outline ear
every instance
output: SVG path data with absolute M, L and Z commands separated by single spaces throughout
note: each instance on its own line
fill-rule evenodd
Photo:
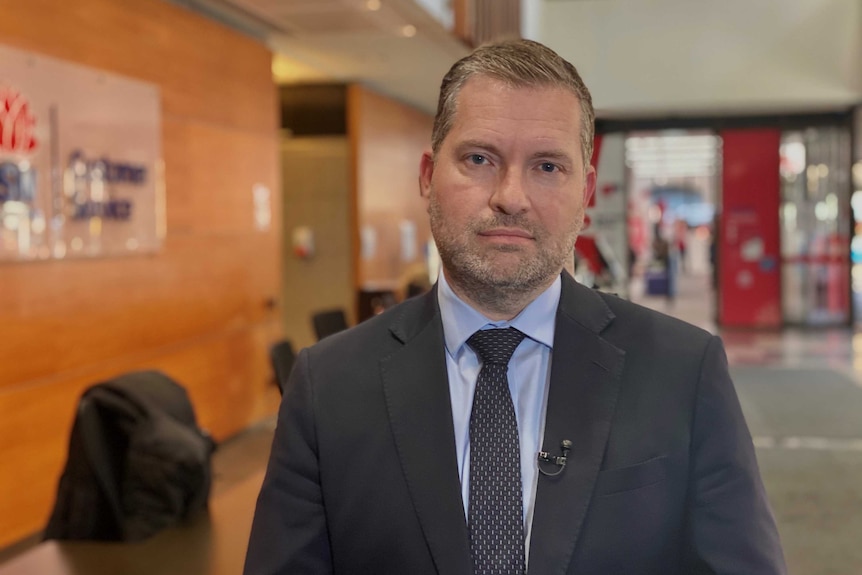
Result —
M 420 161 L 419 179 L 420 191 L 420 196 L 427 200 L 429 197 L 431 188 L 431 184 L 434 168 L 434 162 L 432 152 L 427 149 L 423 154 Z
M 586 173 L 585 182 L 583 193 L 583 204 L 584 208 L 589 207 L 592 199 L 595 193 L 596 188 L 597 176 L 596 170 L 594 166 L 590 165 Z

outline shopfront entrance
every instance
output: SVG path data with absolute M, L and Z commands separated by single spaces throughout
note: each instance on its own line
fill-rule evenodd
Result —
M 818 327 L 851 325 L 854 316 L 851 277 L 851 243 L 854 237 L 854 212 L 862 212 L 862 195 L 853 196 L 852 112 L 803 116 L 628 122 L 597 122 L 598 134 L 624 133 L 629 226 L 628 235 L 633 280 L 647 297 L 651 286 L 666 289 L 654 279 L 663 256 L 643 236 L 700 239 L 710 242 L 708 264 L 716 282 L 690 295 L 702 299 L 698 305 L 712 307 L 715 324 L 723 327 L 775 329 L 787 326 Z M 704 258 L 682 253 L 678 243 L 676 253 L 677 274 L 687 273 L 682 265 L 703 265 Z M 657 165 L 654 157 L 643 159 L 646 143 L 666 153 Z M 680 178 L 680 165 L 699 171 L 699 177 Z M 710 222 L 694 220 L 711 211 L 703 205 L 708 204 L 714 216 Z M 715 141 L 712 159 L 703 143 Z M 671 167 L 669 173 L 660 173 L 661 164 Z M 862 253 L 862 240 L 856 239 L 857 251 Z M 648 169 L 651 178 L 646 184 L 643 176 Z

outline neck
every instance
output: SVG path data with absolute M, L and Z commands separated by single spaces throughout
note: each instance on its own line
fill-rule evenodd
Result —
M 534 300 L 552 285 L 557 276 L 552 276 L 544 283 L 531 290 L 525 290 L 521 288 L 511 288 L 507 286 L 491 286 L 484 284 L 473 284 L 463 281 L 444 267 L 443 272 L 450 287 L 457 296 L 480 313 L 492 321 L 507 321 L 513 319 L 519 314 Z

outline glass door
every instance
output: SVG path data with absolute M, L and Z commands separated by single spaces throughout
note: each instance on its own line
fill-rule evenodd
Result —
M 850 322 L 850 173 L 850 135 L 846 129 L 837 126 L 782 132 L 780 151 L 781 202 L 780 211 L 782 286 L 782 312 L 785 323 L 812 326 L 844 325 Z

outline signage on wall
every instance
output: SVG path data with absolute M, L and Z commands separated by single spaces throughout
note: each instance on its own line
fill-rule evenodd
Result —
M 164 208 L 160 134 L 160 92 L 155 85 L 0 45 L 0 262 L 107 256 L 154 251 L 160 248 L 164 227 Z

